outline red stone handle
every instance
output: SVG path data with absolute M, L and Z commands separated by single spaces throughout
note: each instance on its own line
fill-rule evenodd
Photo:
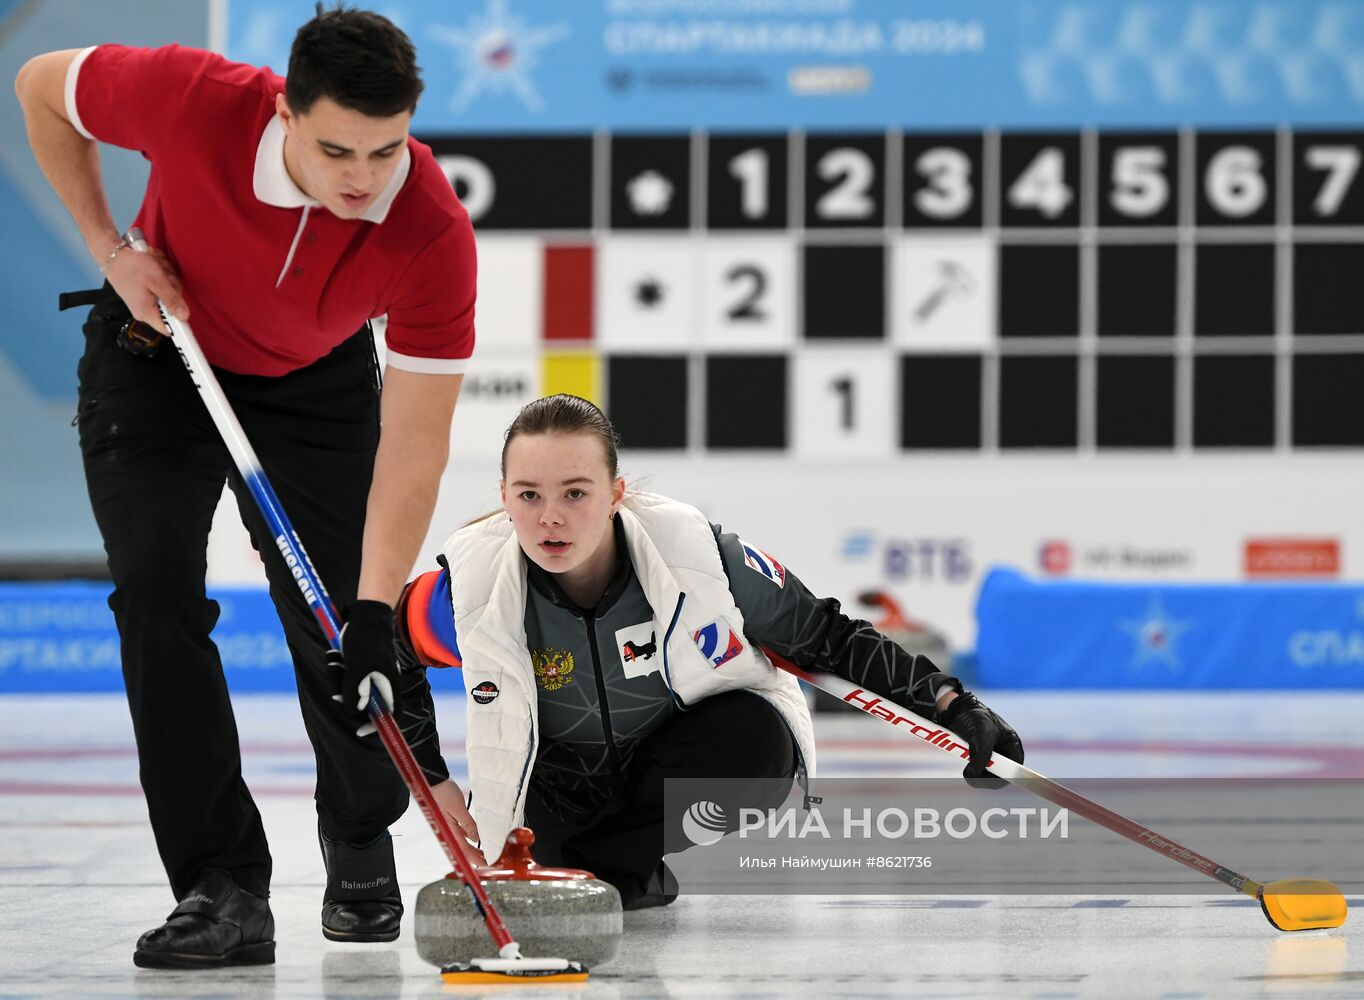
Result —
M 577 881 L 593 879 L 595 875 L 584 870 L 543 867 L 536 863 L 531 856 L 531 847 L 534 842 L 534 834 L 528 827 L 517 827 L 509 833 L 503 851 L 493 864 L 477 868 L 481 881 Z M 452 873 L 447 877 L 458 878 L 458 874 Z

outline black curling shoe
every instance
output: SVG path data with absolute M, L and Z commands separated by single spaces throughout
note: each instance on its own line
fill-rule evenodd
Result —
M 404 909 L 398 887 L 391 835 L 386 831 L 374 841 L 359 847 L 333 840 L 319 830 L 319 839 L 328 876 L 321 917 L 323 934 L 327 939 L 342 942 L 389 942 L 398 939 Z
M 622 909 L 630 911 L 671 905 L 677 898 L 680 890 L 676 878 L 666 864 L 660 861 L 658 866 L 643 887 L 642 892 L 622 892 Z
M 274 924 L 267 899 L 252 894 L 238 887 L 225 872 L 210 869 L 193 884 L 163 925 L 139 937 L 133 958 L 135 965 L 145 968 L 211 968 L 242 965 L 274 964 Z

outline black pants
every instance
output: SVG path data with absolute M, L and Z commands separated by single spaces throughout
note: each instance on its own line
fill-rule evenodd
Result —
M 624 792 L 590 822 L 573 823 L 559 817 L 532 784 L 526 807 L 526 823 L 536 833 L 533 854 L 538 864 L 586 869 L 619 889 L 624 906 L 641 897 L 665 853 L 677 853 L 694 845 L 682 831 L 680 812 L 669 816 L 665 810 L 665 782 L 671 778 L 755 779 L 751 785 L 727 780 L 716 798 L 732 821 L 737 819 L 739 807 L 772 808 L 785 798 L 795 777 L 797 761 L 793 737 L 777 710 L 759 696 L 746 692 L 730 692 L 705 699 L 689 711 L 678 713 L 643 741 L 627 770 Z
M 120 633 L 123 670 L 139 755 L 140 774 L 156 842 L 177 899 L 208 868 L 225 869 L 244 889 L 266 894 L 272 864 L 261 818 L 242 777 L 237 731 L 218 652 L 209 636 L 219 612 L 205 591 L 207 537 L 225 480 L 232 486 L 245 524 L 263 561 L 294 663 L 303 720 L 317 759 L 316 801 L 321 826 L 332 838 L 357 843 L 372 840 L 405 811 L 407 792 L 376 738 L 359 741 L 336 709 L 323 661 L 325 641 L 175 351 L 165 343 L 154 358 L 137 357 L 114 344 L 126 309 L 110 291 L 85 323 L 86 349 L 78 367 L 80 443 L 92 507 L 104 541 L 114 585 L 109 601 Z M 312 365 L 278 378 L 217 373 L 225 393 L 335 604 L 342 608 L 356 598 L 365 512 L 378 438 L 378 395 L 369 334 L 364 330 Z

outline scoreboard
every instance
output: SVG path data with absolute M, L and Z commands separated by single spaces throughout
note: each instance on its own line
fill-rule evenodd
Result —
M 479 343 L 457 413 L 456 447 L 493 455 L 518 404 L 541 392 L 572 389 L 605 404 L 628 446 L 695 454 L 732 451 L 784 457 L 888 459 L 913 453 L 1185 454 L 1220 448 L 1267 455 L 1364 447 L 1364 179 L 1364 0 L 1027 0 L 574 0 L 400 0 L 384 8 L 415 40 L 427 88 L 413 120 L 414 133 L 433 148 L 474 220 L 480 251 Z M 245 61 L 283 66 L 293 26 L 312 15 L 311 0 L 231 0 L 223 27 L 226 52 Z
M 474 221 L 479 253 L 478 344 L 461 392 L 429 552 L 451 527 L 496 507 L 496 465 L 506 428 L 522 405 L 542 393 L 571 390 L 603 404 L 620 431 L 626 482 L 686 500 L 780 557 L 819 592 L 850 602 L 870 586 L 888 591 L 962 650 L 975 643 L 977 595 L 991 566 L 1116 581 L 1235 581 L 1260 571 L 1250 554 L 1269 544 L 1336 553 L 1328 574 L 1355 580 L 1364 572 L 1364 535 L 1355 512 L 1364 472 L 1364 0 L 423 0 L 391 0 L 381 6 L 414 39 L 426 86 L 411 127 L 431 147 Z M 1193 622 L 1144 592 L 1105 626 L 1159 683 L 1183 685 L 1181 635 L 1226 635 L 1211 618 Z M 248 63 L 284 66 L 295 26 L 313 16 L 313 0 L 228 0 L 222 50 Z M 1168 643 L 1157 661 L 1133 637 Z
M 422 132 L 474 220 L 480 256 L 477 364 L 466 380 L 461 446 L 495 452 L 514 410 L 538 392 L 575 391 L 604 403 L 628 447 L 696 452 L 742 450 L 825 458 L 882 459 L 913 452 L 1263 449 L 1364 447 L 1364 130 L 1280 127 L 1252 129 L 713 130 L 455 134 Z

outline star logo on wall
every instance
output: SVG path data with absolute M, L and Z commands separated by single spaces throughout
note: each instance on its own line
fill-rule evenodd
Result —
M 1180 637 L 1195 626 L 1190 619 L 1175 620 L 1168 617 L 1158 593 L 1152 593 L 1144 620 L 1120 620 L 1119 627 L 1137 640 L 1133 658 L 1133 666 L 1141 666 L 1153 660 L 1173 668 L 1181 668 L 1176 646 Z
M 489 0 L 483 14 L 474 15 L 461 27 L 438 24 L 429 25 L 425 33 L 436 41 L 454 49 L 458 63 L 464 75 L 463 82 L 449 102 L 450 110 L 461 112 L 486 90 L 491 93 L 511 91 L 529 111 L 538 112 L 544 109 L 544 103 L 530 76 L 538 64 L 540 51 L 566 37 L 571 32 L 567 23 L 532 27 L 522 18 L 510 12 L 507 0 Z

